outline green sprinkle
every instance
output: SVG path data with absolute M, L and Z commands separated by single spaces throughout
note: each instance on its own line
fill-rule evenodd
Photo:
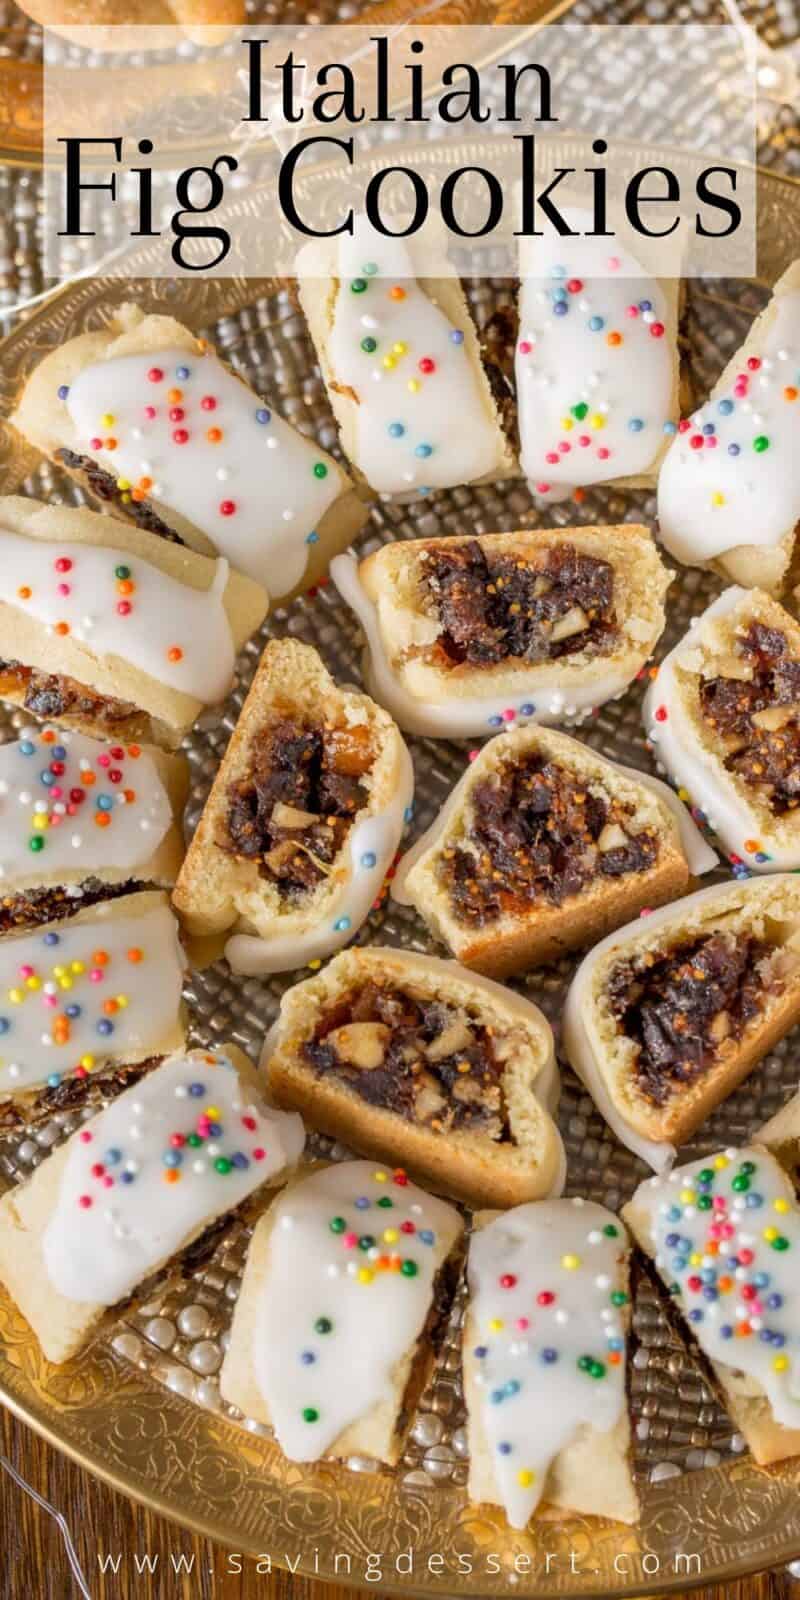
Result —
M 125 580 L 129 578 L 131 574 L 131 569 L 125 565 L 118 565 L 115 569 L 115 577 L 121 580 Z
M 362 271 L 365 276 L 374 276 L 378 271 L 378 263 L 371 261 L 362 264 Z
M 377 340 L 371 336 L 367 336 L 361 340 L 361 349 L 366 353 L 374 353 L 377 348 Z
M 749 1178 L 743 1174 L 738 1174 L 732 1181 L 732 1189 L 737 1192 L 745 1192 L 749 1190 L 750 1186 Z
M 712 1200 L 710 1196 L 706 1195 L 700 1195 L 697 1200 L 697 1207 L 699 1210 L 706 1211 L 712 1209 Z
M 374 1236 L 366 1234 L 359 1238 L 358 1245 L 359 1249 L 363 1251 L 367 1251 L 374 1247 L 376 1242 Z
M 383 1196 L 377 1200 L 377 1205 L 385 1209 L 393 1207 L 393 1202 L 391 1198 L 387 1196 Z
M 365 292 L 368 287 L 366 280 L 362 278 L 357 278 L 352 280 L 350 285 L 352 293 L 359 294 Z
M 769 448 L 769 440 L 767 436 L 761 435 L 755 437 L 753 444 L 754 451 L 761 454 Z
M 606 1374 L 606 1367 L 601 1361 L 593 1360 L 588 1370 L 590 1375 L 595 1379 L 602 1379 Z
M 774 1250 L 781 1252 L 788 1250 L 790 1246 L 789 1240 L 784 1236 L 778 1235 L 771 1243 Z
M 571 408 L 572 414 L 579 421 L 584 419 L 588 412 L 588 405 L 582 402 Z
M 330 1229 L 333 1233 L 338 1234 L 344 1231 L 346 1226 L 345 1219 L 339 1216 L 336 1216 L 330 1220 Z
M 313 1423 L 319 1420 L 319 1411 L 314 1407 L 304 1407 L 302 1412 L 303 1420 L 308 1423 Z
M 619 1231 L 615 1224 L 604 1225 L 603 1232 L 606 1237 L 613 1238 L 617 1237 Z
M 32 852 L 37 853 L 41 851 L 44 847 L 45 841 L 42 835 L 33 835 L 29 841 L 29 848 Z
M 620 1290 L 612 1291 L 610 1298 L 613 1305 L 618 1306 L 625 1305 L 628 1301 L 629 1297 L 627 1293 Z
M 187 1143 L 193 1148 L 197 1148 L 201 1146 L 203 1142 L 203 1137 L 196 1133 L 190 1133 L 187 1138 Z
M 228 1175 L 232 1169 L 232 1163 L 227 1157 L 220 1157 L 215 1160 L 214 1165 L 216 1171 L 221 1175 Z
M 314 1325 L 315 1332 L 319 1334 L 327 1334 L 331 1332 L 333 1328 L 333 1324 L 330 1318 L 323 1316 L 317 1319 Z
M 593 1358 L 587 1355 L 583 1355 L 578 1360 L 577 1365 L 579 1370 L 589 1373 L 593 1364 Z
M 327 465 L 322 462 L 317 462 L 314 466 L 313 470 L 314 476 L 318 479 L 323 479 L 327 476 L 328 470 Z
M 756 1164 L 750 1161 L 744 1161 L 740 1168 L 741 1173 L 748 1176 L 756 1172 Z
M 401 1267 L 402 1274 L 408 1277 L 413 1277 L 417 1275 L 418 1269 L 416 1262 L 408 1258 L 403 1260 Z
M 715 1175 L 713 1169 L 707 1169 L 702 1169 L 698 1176 L 698 1182 L 703 1183 L 713 1183 Z

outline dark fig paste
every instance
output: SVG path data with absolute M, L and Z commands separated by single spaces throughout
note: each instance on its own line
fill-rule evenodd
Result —
M 0 696 L 24 693 L 23 703 L 26 710 L 44 720 L 56 720 L 66 716 L 93 723 L 126 739 L 140 737 L 148 732 L 149 720 L 135 705 L 111 697 L 100 695 L 67 675 L 45 673 L 15 660 L 0 660 Z
M 754 621 L 737 642 L 737 653 L 748 672 L 746 679 L 723 675 L 700 682 L 700 705 L 703 716 L 729 749 L 724 765 L 750 787 L 754 788 L 777 816 L 794 810 L 800 802 L 800 662 L 792 657 L 786 635 L 780 630 Z

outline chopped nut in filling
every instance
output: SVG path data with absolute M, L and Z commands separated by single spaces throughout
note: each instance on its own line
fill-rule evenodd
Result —
M 635 1072 L 639 1088 L 654 1105 L 662 1106 L 673 1092 L 700 1079 L 704 1073 L 733 1051 L 748 1023 L 759 1011 L 766 990 L 773 993 L 777 979 L 758 973 L 758 966 L 774 947 L 749 935 L 715 932 L 686 941 L 668 952 L 649 951 L 617 966 L 608 978 L 608 1000 L 621 1032 L 638 1045 Z
M 33 886 L 15 893 L 0 896 L 0 935 L 22 928 L 37 926 L 49 921 L 71 916 L 83 909 L 104 900 L 131 893 L 137 884 L 132 880 L 111 885 L 93 877 L 84 881 L 74 894 L 59 886 Z
M 424 584 L 435 604 L 442 630 L 435 647 L 441 665 L 450 667 L 466 663 L 472 666 L 488 666 L 512 659 L 539 662 L 588 651 L 594 654 L 609 653 L 614 647 L 617 634 L 613 608 L 614 574 L 609 562 L 586 555 L 570 544 L 559 545 L 535 561 L 508 554 L 488 556 L 476 540 L 433 548 L 426 558 Z
M 248 774 L 229 787 L 225 834 L 219 843 L 237 858 L 258 863 L 260 875 L 276 885 L 282 897 L 294 902 L 316 888 L 328 874 L 359 811 L 367 805 L 368 793 L 363 780 L 375 761 L 371 737 L 365 724 L 348 727 L 308 726 L 289 712 L 264 728 L 250 748 Z
M 85 719 L 132 739 L 147 734 L 150 719 L 133 705 L 110 696 L 103 696 L 68 676 L 43 672 L 14 660 L 0 660 L 0 697 L 24 692 L 24 708 L 42 719 L 53 720 L 66 716 Z
M 703 717 L 724 742 L 727 752 L 725 766 L 754 790 L 777 816 L 793 810 L 800 804 L 800 661 L 793 657 L 784 632 L 754 621 L 737 642 L 735 652 L 718 676 L 700 682 L 700 706 Z
M 415 998 L 397 986 L 371 982 L 336 1003 L 318 1025 L 312 1038 L 303 1045 L 301 1054 L 318 1075 L 334 1075 L 367 1103 L 392 1111 L 413 1122 L 440 1132 L 455 1129 L 475 1131 L 498 1141 L 508 1137 L 508 1123 L 502 1085 L 503 1067 L 496 1055 L 491 1030 L 447 1003 Z
M 477 928 L 503 915 L 521 915 L 541 900 L 556 905 L 599 878 L 617 878 L 650 868 L 658 856 L 658 840 L 654 829 L 630 832 L 630 809 L 620 801 L 591 791 L 586 783 L 536 751 L 484 780 L 472 791 L 468 827 L 464 844 L 444 851 L 440 871 L 456 915 Z

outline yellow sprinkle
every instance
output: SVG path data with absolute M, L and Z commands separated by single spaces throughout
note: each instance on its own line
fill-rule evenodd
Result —
M 725 495 L 718 491 L 711 494 L 711 501 L 712 505 L 718 507 L 725 504 Z
M 684 788 L 679 788 L 677 792 L 678 794 L 678 798 L 686 804 L 690 798 L 689 792 Z
M 770 1226 L 763 1230 L 763 1236 L 766 1241 L 771 1242 L 778 1237 L 778 1230 L 774 1227 Z
M 125 1009 L 129 1003 L 129 997 L 125 994 L 120 994 L 115 997 L 117 1005 L 121 1009 Z
M 489 1331 L 494 1333 L 502 1331 L 504 1327 L 504 1321 L 500 1318 L 492 1318 L 489 1323 Z
M 396 367 L 397 362 L 395 357 L 391 355 L 386 355 L 383 359 L 382 364 L 385 369 L 392 370 Z
M 49 820 L 45 814 L 41 813 L 37 813 L 33 819 L 33 828 L 40 830 L 45 830 L 49 824 Z
M 125 478 L 117 478 L 117 487 L 121 490 L 129 490 L 131 487 L 131 481 Z
M 66 969 L 61 963 L 53 967 L 52 971 L 55 978 L 61 978 L 65 973 Z
M 221 1115 L 219 1108 L 215 1106 L 210 1106 L 206 1108 L 205 1116 L 206 1115 L 210 1121 L 217 1121 Z
M 601 413 L 594 413 L 589 420 L 591 427 L 595 429 L 602 429 L 606 424 L 606 417 Z
M 690 1189 L 683 1189 L 680 1193 L 681 1202 L 685 1204 L 693 1204 L 696 1199 L 696 1192 Z
M 790 1210 L 790 1203 L 784 1198 L 777 1198 L 774 1202 L 773 1209 L 780 1214 L 784 1214 Z
M 364 1284 L 372 1283 L 374 1276 L 373 1270 L 368 1267 L 361 1267 L 358 1271 L 358 1281 Z
M 401 356 L 407 353 L 407 349 L 408 347 L 406 343 L 402 341 L 398 341 L 393 344 L 392 350 L 395 354 Z
M 561 1257 L 561 1263 L 565 1270 L 574 1270 L 581 1266 L 581 1259 L 577 1254 L 568 1253 Z
M 560 427 L 567 432 L 574 428 L 574 420 L 570 417 L 566 417 L 561 419 Z
M 382 1237 L 384 1242 L 391 1244 L 398 1242 L 399 1234 L 397 1230 L 393 1228 L 387 1228 L 383 1233 Z
M 722 1155 L 718 1155 L 714 1160 L 713 1166 L 718 1170 L 724 1170 L 729 1164 L 728 1158 Z
M 34 975 L 26 979 L 26 986 L 29 990 L 36 991 L 41 988 L 41 980 L 38 976 Z
M 690 1264 L 694 1266 L 698 1265 L 702 1260 L 702 1256 L 699 1252 L 695 1252 L 690 1255 Z
M 382 1183 L 387 1181 L 387 1174 L 383 1169 L 378 1169 L 373 1174 L 374 1180 Z
M 314 959 L 308 963 L 309 969 L 315 971 L 320 969 L 322 963 L 320 959 Z
M 23 992 L 18 988 L 14 988 L 9 991 L 9 1000 L 16 1005 L 22 1003 L 24 996 Z
M 91 1070 L 95 1064 L 95 1060 L 94 1056 L 90 1054 L 87 1054 L 81 1057 L 80 1064 L 85 1070 Z
M 414 393 L 418 392 L 421 386 L 419 380 L 415 379 L 410 379 L 407 385 L 409 392 Z
M 531 1486 L 535 1480 L 535 1473 L 529 1469 L 520 1469 L 517 1474 L 517 1482 L 520 1487 L 526 1488 Z
M 101 418 L 101 424 L 103 428 L 109 428 L 115 423 L 115 416 L 110 413 L 106 413 Z
M 85 971 L 85 963 L 79 960 L 71 961 L 70 968 L 71 972 L 76 975 L 82 975 Z
M 59 980 L 59 988 L 62 990 L 67 991 L 71 990 L 73 986 L 73 982 L 72 978 L 68 976 L 65 976 Z
M 772 1364 L 773 1368 L 777 1372 L 782 1372 L 788 1369 L 790 1364 L 789 1359 L 786 1355 L 780 1355 L 775 1357 Z

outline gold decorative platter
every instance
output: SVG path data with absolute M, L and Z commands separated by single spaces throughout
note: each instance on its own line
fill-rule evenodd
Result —
M 636 1285 L 630 1386 L 642 1520 L 636 1529 L 587 1517 L 534 1522 L 525 1533 L 512 1532 L 495 1508 L 469 1506 L 465 1492 L 467 1459 L 457 1353 L 460 1307 L 456 1302 L 436 1371 L 415 1412 L 405 1453 L 396 1470 L 375 1471 L 364 1459 L 303 1469 L 285 1460 L 268 1432 L 223 1405 L 218 1375 L 252 1219 L 240 1215 L 195 1247 L 179 1266 L 153 1283 L 102 1332 L 81 1359 L 55 1369 L 42 1360 L 26 1323 L 0 1293 L 0 1399 L 48 1440 L 122 1492 L 237 1551 L 316 1576 L 374 1588 L 377 1569 L 391 1591 L 428 1595 L 611 1596 L 676 1593 L 789 1561 L 800 1554 L 800 1461 L 760 1470 L 746 1453 L 694 1356 L 666 1316 L 663 1296 L 644 1269 Z M 57 292 L 0 346 L 0 414 L 7 417 L 27 374 L 50 348 L 92 327 L 125 298 L 153 311 L 172 312 L 216 343 L 221 353 L 293 421 L 336 452 L 334 427 L 305 328 L 287 290 L 274 280 L 147 281 L 81 280 Z M 694 280 L 687 285 L 686 357 L 697 395 L 705 392 L 763 304 L 769 286 L 800 251 L 800 184 L 760 172 L 758 195 L 759 274 L 755 280 Z M 357 626 L 326 583 L 275 614 L 240 657 L 237 685 L 223 711 L 204 716 L 186 744 L 194 776 L 186 823 L 193 828 L 266 637 L 291 634 L 314 643 L 339 681 L 360 681 Z M 543 519 L 521 481 L 433 495 L 417 506 L 375 503 L 360 549 L 405 536 L 534 526 Z M 614 1138 L 571 1073 L 565 1069 L 559 1120 L 568 1154 L 568 1189 L 618 1209 L 646 1171 Z M 237 978 L 221 963 L 191 976 L 186 989 L 197 1043 L 231 1038 L 256 1056 L 284 989 L 303 973 L 262 980 Z M 767 1058 L 686 1147 L 686 1159 L 744 1140 L 788 1098 L 800 1075 L 800 1035 L 796 1031 Z M 642 770 L 653 770 L 639 722 L 640 683 L 600 710 L 579 734 L 593 747 Z M 84 1103 L 68 1104 L 46 1124 L 0 1138 L 0 1190 L 25 1177 L 90 1111 L 94 1089 Z M 416 812 L 409 838 L 425 828 L 465 765 L 466 743 L 410 740 L 417 778 Z M 5 424 L 0 422 L 0 470 L 5 493 L 19 485 L 42 498 L 75 500 L 72 483 L 32 455 Z M 546 511 L 549 522 L 655 521 L 653 496 L 604 489 Z M 428 935 L 415 914 L 381 897 L 358 940 L 429 949 Z M 662 655 L 720 585 L 697 571 L 683 571 L 672 585 Z M 557 1023 L 572 965 L 569 960 L 529 975 L 519 984 Z M 485 278 L 469 286 L 477 318 L 484 322 L 508 292 L 507 285 Z M 1 713 L 0 738 L 11 738 L 20 725 L 19 713 Z M 134 270 L 146 273 L 151 245 L 133 254 Z M 327 180 L 321 169 L 303 180 L 318 192 Z M 656 158 L 643 144 L 633 151 L 640 166 Z M 258 204 L 255 190 L 236 204 Z M 315 1139 L 314 1150 L 341 1151 Z

